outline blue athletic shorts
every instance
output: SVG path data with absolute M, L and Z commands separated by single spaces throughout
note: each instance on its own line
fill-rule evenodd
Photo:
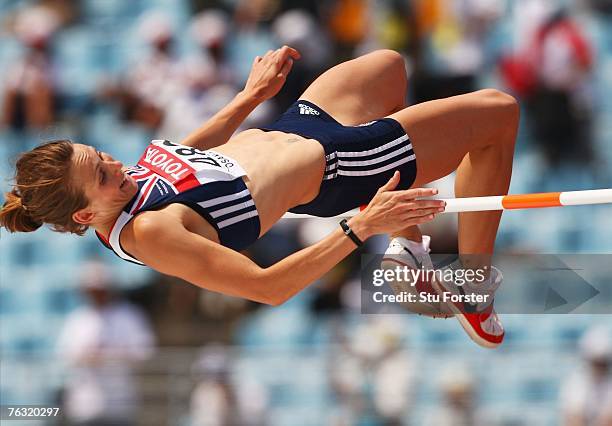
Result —
M 298 100 L 275 122 L 261 130 L 291 133 L 319 141 L 324 148 L 326 156 L 326 167 L 319 194 L 313 201 L 290 209 L 291 212 L 324 217 L 334 216 L 369 203 L 378 189 L 388 181 L 396 170 L 400 171 L 401 179 L 397 189 L 409 189 L 414 182 L 416 175 L 416 160 L 409 137 L 398 122 L 390 118 L 384 118 L 357 126 L 344 126 L 316 105 L 304 100 Z

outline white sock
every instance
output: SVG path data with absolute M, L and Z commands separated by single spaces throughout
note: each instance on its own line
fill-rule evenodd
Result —
M 493 278 L 493 271 L 489 270 L 489 274 L 488 274 L 487 278 L 481 281 L 476 279 L 472 280 L 467 280 L 466 278 L 466 282 L 467 283 L 463 284 L 473 288 L 485 288 L 490 285 Z M 462 263 L 460 258 L 459 258 L 449 264 L 448 267 L 455 270 L 459 269 L 460 270 L 464 270 L 468 269 Z
M 398 240 L 399 243 L 406 248 L 412 253 L 416 255 L 417 254 L 425 254 L 429 253 L 429 246 L 431 238 L 427 235 L 422 235 L 422 242 L 416 242 L 408 239 L 404 237 L 395 237 L 394 239 Z

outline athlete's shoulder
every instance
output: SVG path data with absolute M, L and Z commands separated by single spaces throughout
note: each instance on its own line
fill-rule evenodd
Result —
M 183 225 L 171 215 L 162 211 L 145 211 L 138 214 L 126 225 L 121 234 L 121 244 L 127 251 L 136 255 L 141 252 L 150 250 L 162 243 L 164 239 L 178 227 Z
M 150 211 L 144 211 L 137 214 L 128 224 L 124 230 L 130 233 L 137 235 L 144 236 L 159 234 L 165 229 L 172 226 L 176 226 L 177 222 L 173 216 L 173 215 L 167 213 L 162 210 L 152 210 Z

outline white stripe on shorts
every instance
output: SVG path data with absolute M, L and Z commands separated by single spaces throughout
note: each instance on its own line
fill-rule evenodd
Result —
M 251 206 L 254 206 L 254 201 L 251 199 L 247 201 L 239 203 L 235 205 L 223 208 L 218 210 L 212 211 L 210 213 L 213 218 L 216 218 L 232 212 L 244 209 Z
M 348 152 L 341 151 L 337 151 L 337 157 L 360 157 L 372 155 L 383 151 L 399 144 L 400 144 L 408 139 L 408 135 L 404 135 L 394 140 L 376 148 L 364 151 L 346 151 Z M 408 149 L 412 149 L 412 144 L 408 144 Z
M 257 210 L 253 210 L 244 213 L 240 215 L 224 220 L 217 223 L 217 226 L 221 229 L 228 226 L 255 216 L 259 216 Z
M 370 160 L 359 161 L 357 160 L 338 160 L 338 164 L 340 167 L 345 166 L 366 166 L 375 164 L 383 162 L 389 159 L 411 150 L 411 145 L 402 147 L 387 154 Z
M 416 155 L 412 154 L 392 163 L 376 169 L 360 171 L 349 171 L 341 169 L 338 169 L 337 174 L 345 176 L 365 176 L 378 174 L 388 170 L 405 163 L 415 160 L 415 156 Z

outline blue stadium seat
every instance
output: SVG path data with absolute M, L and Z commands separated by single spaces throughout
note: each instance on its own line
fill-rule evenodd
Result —
M 85 19 L 89 21 L 94 21 L 103 18 L 125 18 L 127 17 L 134 18 L 142 12 L 144 5 L 142 0 L 133 0 L 129 1 L 115 0 L 85 0 L 82 6 Z

